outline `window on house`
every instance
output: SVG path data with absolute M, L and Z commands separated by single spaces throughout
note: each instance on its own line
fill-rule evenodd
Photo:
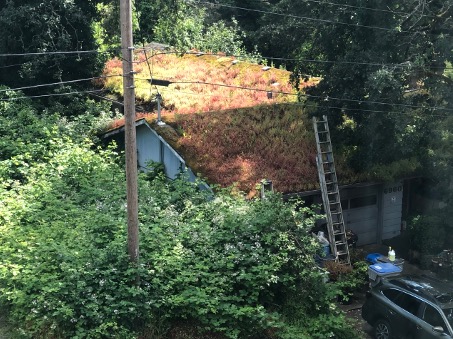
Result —
M 377 201 L 377 196 L 375 195 L 369 195 L 371 196 L 359 197 L 350 199 L 350 208 L 359 208 L 369 206 L 376 205 Z

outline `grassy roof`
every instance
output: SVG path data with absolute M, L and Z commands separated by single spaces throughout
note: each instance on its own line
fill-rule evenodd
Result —
M 261 70 L 263 66 L 244 62 L 233 63 L 233 57 L 206 55 L 201 56 L 191 55 L 159 54 L 152 57 L 148 54 L 149 68 L 145 61 L 146 55 L 138 54 L 135 68 L 137 72 L 136 93 L 138 101 L 149 102 L 157 91 L 145 80 L 151 78 L 150 69 L 154 78 L 179 82 L 159 90 L 164 98 L 164 107 L 161 117 L 171 126 L 162 128 L 155 125 L 156 130 L 182 155 L 190 167 L 209 182 L 227 186 L 235 184 L 244 192 L 254 192 L 257 184 L 264 178 L 272 180 L 275 190 L 286 193 L 310 190 L 319 188 L 315 159 L 316 147 L 312 124 L 297 101 L 296 90 L 289 84 L 289 71 L 272 68 L 266 71 Z M 104 86 L 114 93 L 122 94 L 122 77 L 110 77 L 105 79 Z M 106 64 L 105 75 L 121 74 L 121 61 L 113 59 Z M 338 164 L 337 169 L 353 180 L 352 173 L 348 173 L 341 160 L 336 156 Z M 145 117 L 150 123 L 156 120 L 155 112 L 137 114 L 137 118 Z M 282 92 L 287 94 L 277 93 L 269 100 L 267 96 L 267 91 Z M 120 120 L 112 123 L 111 128 L 121 126 L 124 122 Z M 301 86 L 316 84 L 316 79 L 310 79 Z M 226 86 L 199 84 L 198 82 L 221 84 Z

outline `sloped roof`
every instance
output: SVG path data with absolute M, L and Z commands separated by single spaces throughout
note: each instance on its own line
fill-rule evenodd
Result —
M 169 126 L 165 127 L 153 126 L 160 135 L 181 154 L 191 169 L 209 182 L 225 186 L 236 185 L 245 192 L 253 192 L 260 181 L 265 178 L 272 180 L 275 191 L 286 193 L 319 189 L 315 158 L 316 148 L 312 124 L 297 101 L 296 92 L 289 83 L 290 72 L 272 68 L 266 71 L 259 65 L 242 62 L 234 63 L 232 57 L 207 55 L 199 56 L 191 55 L 179 56 L 172 54 L 157 54 L 154 58 L 152 67 L 148 68 L 146 64 L 136 68 L 138 72 L 137 79 L 148 79 L 150 68 L 154 78 L 179 82 L 170 86 L 168 90 L 159 89 L 164 97 L 164 108 L 162 118 Z M 151 100 L 149 82 L 143 83 L 138 80 L 136 86 L 138 100 Z M 121 63 L 115 59 L 107 63 L 105 71 L 106 75 L 121 74 Z M 343 172 L 348 182 L 356 180 L 342 163 L 341 157 L 336 156 L 337 168 L 340 178 Z M 121 87 L 114 77 L 108 77 L 103 85 L 111 90 L 121 93 Z M 147 114 L 139 113 L 136 118 L 145 118 L 152 124 L 156 118 L 155 112 Z M 124 122 L 120 120 L 112 123 L 111 128 L 120 127 Z M 271 101 L 267 96 L 267 91 L 276 92 Z M 317 81 L 312 79 L 304 85 L 312 85 Z M 226 86 L 208 85 L 204 83 L 222 84 Z M 143 60 L 144 55 L 138 55 L 137 60 Z M 203 80 L 203 84 L 195 82 Z

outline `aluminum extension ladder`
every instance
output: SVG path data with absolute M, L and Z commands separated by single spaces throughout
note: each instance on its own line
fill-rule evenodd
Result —
M 351 265 L 346 233 L 343 216 L 337 176 L 335 168 L 327 116 L 323 116 L 322 121 L 313 116 L 313 124 L 316 138 L 317 150 L 317 155 L 316 159 L 324 208 L 326 216 L 328 233 L 331 250 L 336 262 L 348 265 Z

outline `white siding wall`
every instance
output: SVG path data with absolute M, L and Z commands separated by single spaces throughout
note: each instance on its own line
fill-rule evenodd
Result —
M 343 209 L 343 215 L 346 229 L 352 230 L 358 237 L 357 245 L 361 246 L 363 245 L 376 243 L 377 239 L 379 223 L 378 188 L 377 184 L 372 186 L 368 186 L 347 188 L 342 189 L 340 193 Z
M 185 163 L 172 147 L 166 142 L 153 130 L 146 124 L 137 126 L 136 133 L 137 142 L 138 162 L 140 169 L 146 172 L 147 168 L 147 162 L 151 160 L 157 162 L 164 163 L 167 177 L 174 179 L 179 174 L 181 170 L 185 170 Z
M 391 238 L 400 234 L 402 213 L 403 183 L 401 182 L 396 182 L 392 183 L 383 185 L 382 200 L 382 231 L 381 238 L 382 240 Z
M 145 125 L 140 125 L 136 127 L 137 150 L 138 154 L 137 159 L 140 167 L 139 169 L 146 172 L 146 163 L 150 160 L 157 162 L 161 162 L 161 153 L 159 145 L 160 145 L 160 141 L 157 135 L 151 133 L 150 129 Z

